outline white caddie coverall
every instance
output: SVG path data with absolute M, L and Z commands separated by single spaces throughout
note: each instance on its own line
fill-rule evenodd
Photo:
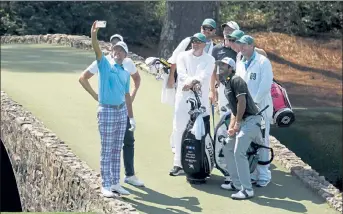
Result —
M 194 97 L 193 91 L 184 91 L 182 90 L 185 84 L 191 83 L 194 79 L 200 81 L 202 93 L 200 99 L 202 103 L 202 106 L 206 107 L 206 111 L 203 116 L 208 116 L 210 113 L 210 108 L 208 96 L 209 94 L 209 87 L 211 75 L 215 65 L 215 61 L 213 57 L 205 52 L 199 57 L 193 55 L 193 50 L 188 50 L 190 51 L 181 52 L 177 58 L 177 64 L 178 80 L 177 89 L 175 97 L 175 103 L 173 123 L 173 130 L 171 138 L 173 145 L 175 145 L 174 166 L 182 167 L 181 164 L 181 145 L 182 135 L 185 130 L 190 117 L 188 113 L 190 109 L 190 104 L 186 102 L 189 97 Z
M 244 59 L 237 62 L 236 69 L 236 75 L 240 76 L 247 83 L 249 91 L 254 101 L 261 110 L 268 105 L 270 106 L 262 113 L 265 123 L 265 146 L 269 146 L 269 139 L 270 125 L 272 121 L 273 111 L 273 104 L 271 94 L 271 87 L 273 79 L 273 75 L 271 63 L 269 59 L 255 51 L 254 52 L 250 64 L 246 70 Z M 252 179 L 256 180 L 260 180 L 271 181 L 271 173 L 269 169 L 269 165 L 258 165 L 255 171 L 252 176 Z M 269 160 L 269 151 L 266 149 L 260 149 L 260 158 L 263 162 Z
M 186 37 L 186 38 L 182 40 L 173 52 L 171 57 L 168 60 L 169 63 L 173 64 L 177 64 L 177 59 L 180 53 L 185 51 L 187 47 L 190 43 L 191 41 L 191 37 Z M 175 99 L 176 89 L 172 88 L 173 89 L 167 88 L 167 81 L 165 81 L 165 82 L 163 85 L 162 92 L 162 96 L 165 96 L 161 99 L 167 101 L 164 103 L 175 103 Z M 214 46 L 214 44 L 212 40 L 209 40 L 206 44 L 204 51 L 210 55 L 212 55 L 212 51 Z M 173 137 L 171 134 L 170 140 L 170 144 L 172 148 L 175 148 L 174 141 L 173 142 Z M 208 52 L 205 51 L 208 50 Z
M 221 84 L 219 84 L 218 93 L 218 104 L 220 108 L 223 106 L 227 106 L 228 102 L 224 94 L 224 86 Z M 256 48 L 255 46 L 255 51 L 258 53 L 264 55 L 262 56 L 267 56 L 266 52 L 262 49 Z M 240 61 L 242 60 L 242 53 L 240 52 L 238 52 L 236 58 L 236 64 Z M 221 111 L 221 109 L 219 109 L 220 115 L 221 118 L 226 112 Z M 217 74 L 219 74 L 219 70 L 217 68 Z M 230 112 L 230 109 L 227 108 L 227 111 Z

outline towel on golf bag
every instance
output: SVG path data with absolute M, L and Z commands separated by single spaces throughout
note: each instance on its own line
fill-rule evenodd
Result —
M 173 106 L 174 106 L 175 102 L 175 98 L 176 90 L 175 88 L 167 88 L 167 84 L 169 76 L 170 75 L 165 73 L 161 75 L 161 77 L 163 80 L 161 96 L 161 103 L 166 104 Z
M 192 120 L 188 121 L 187 127 L 184 133 L 182 138 L 181 157 L 181 163 L 188 180 L 205 180 L 211 173 L 214 167 L 214 159 L 213 142 L 212 138 L 210 134 L 210 116 L 200 117 L 204 118 L 203 119 L 205 130 L 205 135 L 200 139 L 202 140 L 197 140 L 195 136 L 191 131 L 195 122 Z
M 292 109 L 286 90 L 275 80 L 274 79 L 272 85 L 271 89 L 271 93 L 273 102 L 273 122 L 279 127 L 289 127 L 295 120 L 295 116 L 292 110 Z
M 204 135 L 206 134 L 205 129 L 205 127 L 203 118 L 203 114 L 199 114 L 197 117 L 191 130 L 191 132 L 195 137 L 196 140 L 201 140 Z

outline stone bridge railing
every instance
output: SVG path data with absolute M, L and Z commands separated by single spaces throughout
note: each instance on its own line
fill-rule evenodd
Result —
M 100 177 L 83 162 L 72 153 L 69 148 L 30 113 L 26 111 L 18 104 L 8 98 L 6 94 L 1 92 L 1 138 L 4 143 L 10 157 L 15 174 L 24 210 L 33 211 L 96 211 L 102 213 L 130 213 L 135 211 L 130 205 L 118 199 L 106 199 L 100 196 Z M 342 193 L 317 172 L 304 162 L 275 138 L 271 136 L 270 141 L 275 153 L 275 160 L 297 177 L 308 187 L 323 198 L 327 203 L 338 211 L 342 212 Z M 49 34 L 47 35 L 5 36 L 1 37 L 1 44 L 25 44 L 42 43 L 62 45 L 88 50 L 92 50 L 90 38 L 86 36 L 78 36 L 62 34 Z M 129 55 L 140 69 L 149 72 L 144 63 L 144 58 L 130 52 Z M 100 47 L 107 53 L 110 47 L 110 43 L 99 41 Z
M 23 211 L 37 212 L 52 211 L 68 211 L 91 212 L 111 214 L 116 213 L 137 213 L 131 205 L 124 202 L 119 199 L 109 199 L 101 196 L 100 187 L 101 182 L 100 175 L 93 170 L 85 163 L 72 153 L 71 149 L 41 122 L 19 104 L 9 98 L 5 92 L 1 92 L 1 139 L 4 144 L 12 165 L 19 193 Z

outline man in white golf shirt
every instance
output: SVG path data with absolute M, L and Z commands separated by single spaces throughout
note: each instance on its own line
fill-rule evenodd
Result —
M 144 186 L 144 183 L 138 179 L 135 175 L 134 166 L 134 143 L 135 141 L 134 136 L 134 132 L 129 131 L 130 126 L 129 117 L 127 123 L 127 128 L 125 133 L 123 151 L 123 156 L 125 171 L 126 176 L 124 182 L 128 183 L 135 186 Z M 123 64 L 124 70 L 128 71 L 133 79 L 134 85 L 131 95 L 132 103 L 134 100 L 137 92 L 140 85 L 141 78 L 139 74 L 133 61 L 129 58 L 125 58 L 122 64 Z M 79 80 L 82 86 L 87 90 L 90 85 L 88 81 L 92 76 L 98 72 L 97 60 L 95 60 L 81 75 Z M 114 34 L 116 35 L 111 36 L 110 40 L 112 47 L 120 41 L 123 41 L 123 37 L 118 34 Z M 113 52 L 112 52 L 106 56 L 107 60 L 112 64 L 114 64 L 114 60 L 112 56 Z
M 190 109 L 189 103 L 186 103 L 188 97 L 194 94 L 189 90 L 195 86 L 199 86 L 198 81 L 200 84 L 202 93 L 201 98 L 202 105 L 206 108 L 207 111 L 203 117 L 209 120 L 209 102 L 208 98 L 210 77 L 213 70 L 215 61 L 213 57 L 205 52 L 204 49 L 206 45 L 206 36 L 201 33 L 196 33 L 192 38 L 192 49 L 187 51 L 182 52 L 178 55 L 177 60 L 178 81 L 176 94 L 175 97 L 175 106 L 173 122 L 173 128 L 172 139 L 175 145 L 174 164 L 172 169 L 169 174 L 175 176 L 183 172 L 181 161 L 181 142 L 183 133 L 185 130 L 190 117 L 188 113 Z
M 248 86 L 249 91 L 254 101 L 258 106 L 261 110 L 269 104 L 269 108 L 264 111 L 263 114 L 265 125 L 265 146 L 269 146 L 269 140 L 270 124 L 272 120 L 273 108 L 273 104 L 271 94 L 271 87 L 273 79 L 273 75 L 271 63 L 269 59 L 259 53 L 255 50 L 254 39 L 248 35 L 243 35 L 240 39 L 236 41 L 240 46 L 240 49 L 243 56 L 242 60 L 238 61 L 237 64 L 236 74 L 245 80 Z M 269 165 L 258 165 L 256 169 L 255 173 L 252 174 L 252 182 L 257 184 L 255 185 L 261 187 L 267 186 L 271 179 L 271 173 L 269 169 Z M 269 160 L 269 151 L 266 149 L 261 149 L 260 153 L 260 157 L 263 162 Z

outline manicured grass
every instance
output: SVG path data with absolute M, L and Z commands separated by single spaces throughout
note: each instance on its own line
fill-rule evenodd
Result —
M 146 182 L 146 188 L 140 188 L 124 185 L 133 194 L 124 199 L 131 203 L 142 213 L 156 214 L 189 213 L 219 214 L 224 213 L 271 213 L 275 214 L 296 212 L 303 213 L 336 213 L 333 209 L 329 208 L 327 204 L 308 189 L 303 184 L 275 162 L 273 166 L 273 182 L 266 188 L 255 190 L 256 197 L 251 200 L 243 201 L 233 201 L 229 197 L 232 193 L 220 189 L 223 178 L 217 170 L 213 170 L 213 175 L 206 185 L 192 186 L 188 184 L 183 176 L 175 177 L 170 177 L 168 173 L 173 163 L 169 140 L 172 127 L 172 108 L 160 103 L 160 96 L 161 82 L 157 82 L 153 77 L 141 71 L 142 84 L 134 104 L 134 110 L 137 126 L 135 148 L 135 161 L 137 176 Z M 84 160 L 95 170 L 99 172 L 99 154 L 100 146 L 96 120 L 96 110 L 97 105 L 78 83 L 78 76 L 94 59 L 93 53 L 69 48 L 44 45 L 3 45 L 1 51 L 2 61 L 7 63 L 1 63 L 1 89 L 7 92 L 12 98 L 20 103 L 40 119 L 62 139 L 66 142 L 79 157 Z M 96 76 L 91 82 L 95 88 L 97 84 Z

